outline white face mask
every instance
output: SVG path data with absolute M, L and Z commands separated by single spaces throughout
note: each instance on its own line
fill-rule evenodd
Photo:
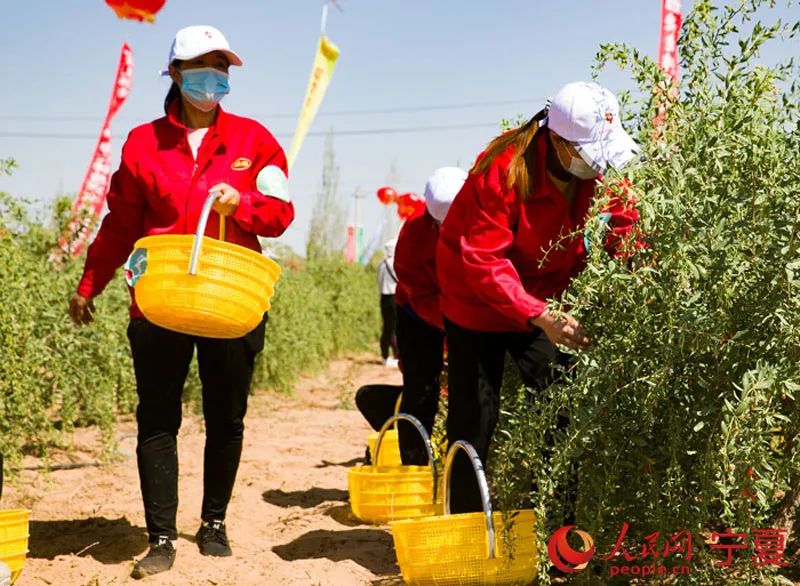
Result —
M 597 177 L 598 173 L 580 156 L 573 156 L 571 152 L 562 145 L 560 149 L 554 141 L 553 145 L 557 159 L 561 165 L 567 172 L 576 177 L 583 180 L 591 179 Z M 568 157 L 567 163 L 563 160 L 565 156 Z
M 583 158 L 579 157 L 570 156 L 570 162 L 567 171 L 571 174 L 583 180 L 595 178 L 598 174 Z
M 180 87 L 183 96 L 195 107 L 204 112 L 208 112 L 214 109 L 224 96 L 228 94 L 230 90 L 228 79 L 228 74 L 211 67 L 202 67 L 204 68 L 186 69 L 181 72 L 182 76 Z

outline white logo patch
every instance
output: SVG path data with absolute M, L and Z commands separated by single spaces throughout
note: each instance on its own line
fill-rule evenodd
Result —
M 274 165 L 268 165 L 261 170 L 257 177 L 257 186 L 258 190 L 266 195 L 279 199 L 285 202 L 290 202 L 287 176 L 280 168 Z

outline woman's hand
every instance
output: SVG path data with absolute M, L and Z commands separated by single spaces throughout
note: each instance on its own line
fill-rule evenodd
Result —
M 577 320 L 567 314 L 560 318 L 555 317 L 546 309 L 542 314 L 537 317 L 530 320 L 533 325 L 541 328 L 552 343 L 558 345 L 562 345 L 575 350 L 582 350 L 590 347 L 590 341 L 586 336 L 583 329 Z
M 69 314 L 74 323 L 78 325 L 85 325 L 91 323 L 93 320 L 93 312 L 96 310 L 92 300 L 85 297 L 76 292 L 74 292 L 69 301 Z
M 238 207 L 241 197 L 239 191 L 225 183 L 218 183 L 209 190 L 212 192 L 216 191 L 220 194 L 213 204 L 213 209 L 223 216 L 229 216 L 233 214 Z

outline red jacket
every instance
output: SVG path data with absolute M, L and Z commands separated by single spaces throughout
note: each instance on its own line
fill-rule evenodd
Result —
M 444 328 L 439 298 L 440 294 L 436 269 L 436 253 L 439 236 L 439 227 L 431 216 L 426 211 L 406 221 L 399 234 L 395 250 L 394 267 L 398 280 L 395 296 L 396 303 L 400 306 L 409 308 L 426 323 L 440 329 Z
M 120 168 L 113 174 L 107 200 L 109 210 L 93 243 L 89 248 L 83 274 L 77 289 L 79 294 L 91 298 L 101 293 L 130 254 L 136 240 L 147 235 L 172 234 L 191 234 L 195 232 L 201 210 L 211 187 L 223 181 L 240 191 L 241 197 L 238 207 L 226 224 L 226 241 L 262 252 L 257 236 L 276 237 L 283 233 L 294 218 L 293 204 L 260 192 L 256 186 L 257 175 L 266 165 L 275 165 L 287 175 L 287 164 L 283 150 L 269 131 L 256 121 L 226 113 L 220 107 L 214 125 L 210 127 L 198 151 L 196 165 L 187 138 L 187 129 L 180 121 L 180 100 L 174 100 L 167 116 L 133 129 L 123 147 Z M 205 231 L 206 235 L 217 238 L 220 218 L 212 211 Z M 132 317 L 141 316 L 131 288 L 132 305 L 130 311 Z
M 512 147 L 496 158 L 488 169 L 480 175 L 471 174 L 450 209 L 440 231 L 437 261 L 442 313 L 451 321 L 463 327 L 479 331 L 524 331 L 532 329 L 528 322 L 546 309 L 548 299 L 558 295 L 568 287 L 570 280 L 584 268 L 586 254 L 582 234 L 561 242 L 559 247 L 552 246 L 560 240 L 559 235 L 582 230 L 597 186 L 596 179 L 579 182 L 571 212 L 565 199 L 546 174 L 545 163 L 547 132 L 541 132 L 537 138 L 538 155 L 532 190 L 523 203 L 517 191 L 506 187 L 506 172 L 514 151 Z M 610 234 L 605 246 L 610 248 L 631 230 L 639 215 L 632 206 L 617 199 L 608 209 Z

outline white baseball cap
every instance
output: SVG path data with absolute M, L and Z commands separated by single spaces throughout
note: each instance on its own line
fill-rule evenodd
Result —
M 442 167 L 435 170 L 432 176 L 425 183 L 424 196 L 428 212 L 439 223 L 443 222 L 453 201 L 467 179 L 468 173 L 463 169 L 456 167 Z
M 639 148 L 623 128 L 620 119 L 618 102 L 613 93 L 593 82 L 574 82 L 566 85 L 560 89 L 550 103 L 545 124 L 558 135 L 573 144 L 583 159 L 598 173 L 604 173 L 608 167 L 621 168 L 639 153 Z
M 184 27 L 177 32 L 171 46 L 167 65 L 172 64 L 174 60 L 189 60 L 214 51 L 222 51 L 228 59 L 230 65 L 241 66 L 243 61 L 235 52 L 231 50 L 228 42 L 222 33 L 214 27 L 205 25 Z M 169 75 L 168 67 L 161 71 L 161 75 Z

